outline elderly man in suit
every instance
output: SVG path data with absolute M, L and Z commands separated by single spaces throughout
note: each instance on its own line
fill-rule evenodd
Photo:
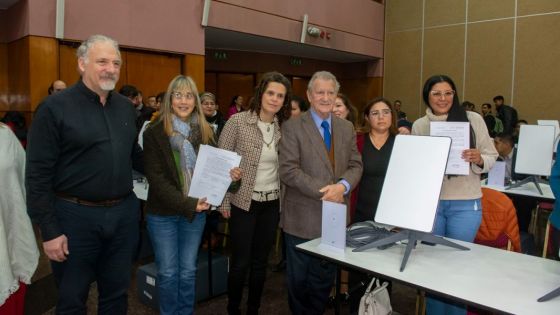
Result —
M 289 120 L 283 124 L 279 152 L 279 174 L 285 189 L 283 193 L 281 219 L 281 224 L 286 234 L 288 290 L 290 307 L 293 314 L 323 314 L 335 274 L 335 266 L 296 250 L 296 245 L 321 236 L 322 200 L 343 203 L 347 203 L 350 191 L 358 184 L 362 173 L 361 157 L 356 147 L 355 133 L 351 123 L 332 115 L 332 109 L 340 86 L 334 75 L 324 70 L 314 74 L 309 83 L 307 93 L 311 109 L 299 117 Z

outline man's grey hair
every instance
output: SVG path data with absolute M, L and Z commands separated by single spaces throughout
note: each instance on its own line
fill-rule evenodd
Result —
M 107 42 L 111 44 L 117 52 L 120 58 L 119 46 L 117 41 L 107 36 L 97 34 L 99 35 L 93 35 L 91 36 L 83 42 L 81 44 L 77 50 L 77 55 L 78 59 L 83 59 L 87 64 L 88 60 L 88 54 L 91 47 L 95 44 L 101 42 Z
M 308 91 L 312 93 L 313 85 L 315 80 L 320 79 L 328 81 L 333 81 L 335 84 L 335 93 L 339 93 L 338 92 L 340 88 L 340 84 L 332 73 L 327 71 L 319 71 L 314 73 L 308 84 Z

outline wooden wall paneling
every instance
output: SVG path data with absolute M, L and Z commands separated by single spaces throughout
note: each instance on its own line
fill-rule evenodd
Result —
M 382 78 L 376 77 L 378 78 L 341 79 L 341 93 L 345 94 L 351 101 L 357 111 L 356 124 L 360 127 L 363 122 L 362 111 L 366 104 L 372 99 L 379 96 L 382 96 Z
M 402 101 L 402 110 L 407 113 L 410 119 L 414 119 L 424 114 L 424 107 L 421 100 L 421 66 L 422 32 L 418 30 L 413 31 L 386 33 L 386 46 L 384 64 L 384 86 L 383 95 L 392 101 L 399 99 Z
M 30 75 L 29 52 L 29 37 L 25 37 L 8 44 L 8 65 L 9 91 L 8 101 L 10 110 L 15 110 L 25 112 L 30 111 Z
M 560 65 L 556 51 L 560 51 L 560 43 L 557 30 L 560 29 L 560 14 L 545 15 L 517 19 L 517 34 L 515 55 L 516 59 L 515 70 L 515 79 L 513 93 L 513 100 L 505 98 L 505 104 L 511 104 L 517 109 L 519 119 L 525 119 L 533 125 L 538 119 L 560 119 L 560 107 L 557 102 L 560 98 L 560 81 L 558 80 L 560 72 Z
M 183 70 L 182 68 L 184 74 L 190 76 L 195 82 L 199 91 L 204 91 L 205 87 L 205 56 L 201 55 L 185 54 L 183 58 Z
M 171 80 L 176 76 L 181 73 L 181 55 L 161 54 L 151 52 L 133 51 L 126 51 L 127 60 L 126 64 L 121 72 L 126 72 L 126 79 L 121 78 L 121 82 L 133 85 L 142 91 L 144 99 L 151 95 L 157 95 L 158 93 L 166 91 Z
M 386 12 L 385 17 L 386 32 L 399 31 L 412 29 L 416 29 L 422 27 L 422 16 L 424 0 L 392 0 L 386 2 L 385 8 Z
M 205 90 L 203 91 L 207 91 L 212 93 L 216 95 L 217 93 L 217 73 L 211 72 L 206 72 L 205 75 Z
M 476 21 L 494 19 L 504 18 L 511 17 L 515 15 L 515 10 L 516 0 L 495 0 L 491 1 L 483 0 L 468 0 L 468 21 Z M 529 0 L 533 2 L 535 0 Z
M 383 96 L 383 77 L 368 77 L 370 78 L 366 78 L 367 83 L 366 92 L 366 97 L 367 101 L 374 99 L 374 98 Z M 395 100 L 390 100 L 393 101 Z
M 482 23 L 477 23 L 469 24 L 468 29 L 466 62 L 465 81 L 465 90 L 461 96 L 463 100 L 467 100 L 474 103 L 477 111 L 480 111 L 482 103 L 487 102 L 493 104 L 492 98 L 497 95 L 503 95 L 508 103 L 512 94 L 513 48 L 514 20 L 510 19 L 506 19 Z
M 466 14 L 466 0 L 432 0 L 430 1 L 425 1 L 424 10 L 424 27 L 446 25 L 460 23 L 464 23 Z
M 128 70 L 127 72 L 128 66 L 128 51 L 122 49 L 120 50 L 121 54 L 122 63 L 121 67 L 119 79 L 116 85 L 115 90 L 116 91 L 120 90 L 120 88 L 124 85 L 129 84 L 128 79 Z
M 365 79 L 341 79 L 340 82 L 341 86 L 340 93 L 346 95 L 350 100 L 353 106 L 356 108 L 357 112 L 361 112 L 361 110 L 365 105 L 367 101 L 366 96 L 366 87 L 367 83 Z M 359 125 L 361 122 L 361 118 L 359 114 L 355 122 Z
M 76 46 L 72 46 L 68 44 L 62 43 L 59 46 L 59 79 L 65 82 L 68 86 L 72 85 L 78 81 L 80 77 L 78 70 L 77 60 L 76 53 L 78 43 L 75 43 Z
M 255 81 L 253 74 L 241 74 L 223 73 L 219 73 L 217 77 L 218 78 L 217 82 L 218 90 L 217 96 L 220 109 L 223 113 L 227 113 L 232 99 L 235 95 L 241 95 L 244 99 L 244 107 L 247 108 L 254 91 Z
M 51 83 L 57 79 L 58 79 L 59 68 L 58 63 L 59 60 L 58 55 L 58 41 L 53 38 L 30 36 L 29 39 L 29 61 L 30 71 L 29 75 L 30 95 L 30 111 L 34 112 L 39 103 L 48 95 L 48 89 Z
M 5 43 L 0 43 L 0 117 L 3 117 L 4 113 L 3 112 L 7 111 L 9 103 L 8 102 L 9 89 L 8 72 L 8 45 Z
M 307 96 L 306 94 L 307 90 L 307 86 L 310 78 L 294 77 L 292 79 L 292 91 L 293 95 L 296 95 L 303 98 L 307 101 Z
M 271 71 L 278 71 L 286 76 L 311 77 L 313 73 L 319 70 L 331 71 L 335 76 L 339 77 L 343 72 L 347 75 L 352 75 L 346 70 L 348 65 L 344 64 L 322 60 L 303 58 L 295 58 L 302 62 L 301 65 L 294 65 L 290 63 L 294 58 L 289 56 L 266 53 L 242 51 L 224 50 L 215 50 L 209 49 L 206 51 L 205 70 L 210 72 L 225 73 L 265 73 Z M 217 59 L 214 54 L 217 52 L 226 54 L 227 59 Z M 359 72 L 364 72 L 362 67 Z
M 560 11 L 560 1 L 554 0 L 517 0 L 518 11 L 517 14 L 522 15 L 538 14 L 545 13 L 556 12 Z
M 463 100 L 463 90 L 462 92 L 464 69 L 465 43 L 465 25 L 459 25 L 442 28 L 426 29 L 424 33 L 423 72 L 422 85 L 425 80 L 433 75 L 441 74 L 445 74 L 452 78 L 458 91 L 459 99 Z

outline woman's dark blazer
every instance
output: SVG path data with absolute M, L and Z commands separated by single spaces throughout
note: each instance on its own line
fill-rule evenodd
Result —
M 144 148 L 144 171 L 149 183 L 148 195 L 146 209 L 148 213 L 159 215 L 184 215 L 192 222 L 198 199 L 184 196 L 180 182 L 178 170 L 175 163 L 170 143 L 169 138 L 165 132 L 161 121 L 157 121 L 149 126 L 143 134 Z M 191 134 L 189 140 L 197 153 L 201 140 L 200 128 L 192 128 Z

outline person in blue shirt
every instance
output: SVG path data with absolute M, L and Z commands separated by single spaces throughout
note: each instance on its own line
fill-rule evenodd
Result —
M 550 216 L 549 219 L 551 226 L 551 240 L 555 259 L 560 259 L 559 255 L 560 239 L 560 203 L 556 201 L 553 211 Z M 552 169 L 550 180 L 550 186 L 554 195 L 557 200 L 560 198 L 560 162 L 557 158 Z M 557 152 L 559 152 L 560 148 L 560 142 L 558 145 Z

